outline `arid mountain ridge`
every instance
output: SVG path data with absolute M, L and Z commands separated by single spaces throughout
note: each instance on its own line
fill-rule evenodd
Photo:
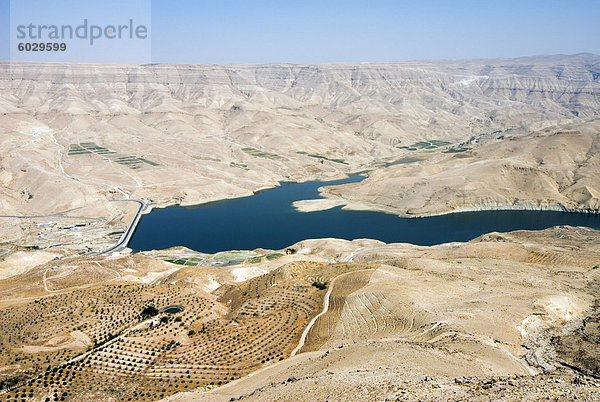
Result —
M 314 129 L 325 129 L 333 133 L 341 129 L 361 137 L 393 145 L 402 141 L 402 134 L 415 138 L 432 138 L 436 135 L 460 139 L 487 129 L 526 126 L 536 121 L 595 116 L 598 112 L 598 93 L 600 86 L 600 57 L 589 54 L 573 55 L 466 61 L 305 65 L 243 65 L 221 66 L 171 65 L 112 65 L 4 63 L 1 83 L 4 114 L 31 113 L 56 129 L 68 130 L 80 115 L 90 114 L 104 121 L 108 116 L 141 115 L 142 124 L 161 130 L 147 115 L 166 114 L 176 122 L 178 115 L 194 117 L 196 121 L 189 130 L 204 131 L 202 119 L 214 117 L 207 112 L 221 111 L 219 124 L 209 128 L 237 137 L 247 137 L 258 128 L 269 130 L 267 117 L 283 113 L 292 122 L 304 127 L 308 116 Z M 52 114 L 75 115 L 72 122 L 57 120 Z M 291 111 L 306 111 L 306 116 L 295 116 Z M 167 131 L 184 129 L 177 124 Z M 468 132 L 456 132 L 460 128 Z
M 119 65 L 0 62 L 0 125 L 3 134 L 0 141 L 0 208 L 4 215 L 47 215 L 78 208 L 81 215 L 110 220 L 123 218 L 123 212 L 109 201 L 125 197 L 149 200 L 156 205 L 191 204 L 248 195 L 257 190 L 278 185 L 279 181 L 323 180 L 366 169 L 385 178 L 386 189 L 371 186 L 377 180 L 365 181 L 363 190 L 341 191 L 336 194 L 363 207 L 403 214 L 426 215 L 456 210 L 519 203 L 586 209 L 597 208 L 596 188 L 592 185 L 594 160 L 587 170 L 579 162 L 595 148 L 596 123 L 600 110 L 600 55 L 582 54 L 505 59 L 390 63 L 349 63 L 314 65 Z M 533 133 L 550 136 L 563 131 L 577 131 L 585 125 L 580 137 L 567 137 L 567 154 L 577 163 L 551 176 L 585 177 L 569 194 L 547 190 L 538 192 L 486 194 L 487 189 L 468 185 L 456 194 L 442 190 L 441 205 L 424 205 L 422 200 L 389 199 L 395 176 L 404 177 L 406 168 L 427 184 L 447 178 L 431 176 L 455 168 L 454 177 L 470 177 L 466 172 L 486 158 L 506 158 L 506 149 L 488 142 L 501 136 L 527 141 Z M 483 168 L 481 182 L 501 169 L 515 170 L 511 159 L 509 166 Z M 385 166 L 406 157 L 426 160 L 412 165 Z M 533 148 L 540 154 L 547 146 L 543 138 Z M 418 190 L 433 199 L 438 190 Z M 520 178 L 512 178 L 500 184 L 505 189 Z M 465 143 L 476 152 L 475 158 L 469 158 Z M 443 156 L 458 149 L 457 159 Z M 564 187 L 574 184 L 564 180 L 556 185 Z M 489 148 L 477 153 L 480 143 Z M 1 236 L 16 239 L 16 233 Z

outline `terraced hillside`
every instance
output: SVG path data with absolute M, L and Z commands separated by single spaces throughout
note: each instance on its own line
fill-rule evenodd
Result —
M 360 269 L 320 278 L 318 274 L 312 278 L 316 284 L 327 282 L 329 308 L 315 320 L 299 353 L 256 373 L 212 390 L 183 393 L 168 399 L 173 401 L 242 399 L 247 400 L 302 400 L 310 391 L 318 401 L 407 399 L 412 400 L 500 399 L 505 400 L 538 400 L 549 397 L 558 400 L 599 399 L 600 387 L 597 376 L 600 359 L 597 346 L 598 330 L 598 287 L 600 271 L 600 232 L 584 228 L 558 227 L 540 231 L 523 231 L 487 234 L 466 243 L 453 243 L 430 247 L 420 247 L 407 244 L 365 244 L 351 251 L 351 243 L 334 240 L 306 240 L 301 245 L 343 260 L 353 259 Z
M 43 400 L 49 398 L 84 400 L 115 398 L 122 400 L 156 400 L 178 392 L 200 387 L 210 389 L 247 375 L 258 368 L 286 359 L 298 343 L 302 331 L 321 308 L 325 291 L 312 285 L 315 279 L 327 281 L 341 272 L 359 269 L 358 265 L 331 266 L 321 263 L 292 263 L 238 285 L 224 285 L 212 295 L 196 291 L 187 281 L 171 281 L 167 278 L 160 284 L 134 284 L 106 278 L 111 284 L 101 285 L 96 282 L 87 287 L 77 284 L 86 281 L 81 277 L 53 284 L 60 292 L 0 310 L 0 318 L 4 324 L 0 330 L 0 365 L 2 369 L 2 398 L 25 397 Z M 84 270 L 94 265 L 80 261 Z M 72 260 L 68 265 L 72 270 L 78 264 Z

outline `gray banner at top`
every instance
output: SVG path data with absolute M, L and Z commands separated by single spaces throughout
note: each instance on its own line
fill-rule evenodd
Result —
M 41 1 L 37 0 L 11 0 L 10 21 L 10 59 L 16 61 L 69 62 L 88 63 L 129 63 L 142 64 L 151 62 L 151 0 L 130 0 L 126 1 L 106 0 L 101 1 L 95 0 L 78 1 L 66 0 Z

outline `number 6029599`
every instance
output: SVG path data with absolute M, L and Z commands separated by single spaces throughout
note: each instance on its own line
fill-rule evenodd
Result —
M 32 51 L 34 52 L 55 51 L 66 51 L 67 48 L 66 43 L 50 43 L 52 42 L 44 43 L 37 43 L 19 43 L 17 47 L 18 51 L 24 51 L 28 52 Z

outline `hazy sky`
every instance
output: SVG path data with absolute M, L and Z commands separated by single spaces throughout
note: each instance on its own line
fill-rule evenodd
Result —
M 320 0 L 290 1 L 210 0 L 152 0 L 152 63 L 200 63 L 204 64 L 277 62 L 308 63 L 359 61 L 400 61 L 424 59 L 449 59 L 499 57 L 515 57 L 529 55 L 588 52 L 600 54 L 600 0 L 553 1 L 549 0 L 455 1 Z M 9 0 L 0 0 L 0 60 L 9 59 Z M 50 8 L 52 0 L 46 2 Z

